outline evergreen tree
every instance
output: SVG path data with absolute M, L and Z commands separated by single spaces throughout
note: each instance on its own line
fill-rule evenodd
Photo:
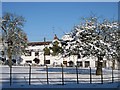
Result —
M 50 55 L 50 49 L 46 47 L 43 49 L 45 53 L 45 55 Z
M 53 47 L 51 47 L 52 52 L 53 50 L 52 55 L 54 56 L 59 55 L 57 54 L 61 53 L 62 48 L 59 46 L 59 42 L 58 41 L 54 41 L 56 42 L 53 42 Z
M 108 58 L 106 57 L 110 56 L 112 57 L 114 56 L 119 57 L 117 51 L 118 51 L 117 49 L 119 44 L 118 43 L 119 39 L 118 38 L 118 22 L 105 20 L 105 18 L 101 23 L 99 18 L 92 16 L 94 17 L 87 18 L 83 18 L 83 20 L 80 25 L 76 26 L 74 26 L 74 30 L 73 30 L 68 34 L 69 38 L 73 38 L 72 39 L 68 39 L 66 43 L 67 45 L 65 47 L 65 51 L 64 53 L 68 55 L 71 53 L 74 54 L 78 54 L 82 57 L 81 58 L 89 56 L 94 56 L 98 58 L 98 64 L 96 72 L 97 75 L 100 75 L 101 73 L 102 66 L 101 62 L 102 62 L 104 57 Z M 63 39 L 63 41 L 66 41 L 66 39 Z

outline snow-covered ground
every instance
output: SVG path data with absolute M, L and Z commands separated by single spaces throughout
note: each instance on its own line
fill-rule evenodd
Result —
M 96 84 L 82 83 L 78 84 L 74 83 L 72 83 L 64 85 L 48 84 L 50 85 L 42 84 L 44 85 L 38 85 L 34 84 L 30 85 L 23 83 L 24 84 L 19 83 L 21 84 L 15 83 L 17 84 L 13 84 L 11 88 L 117 88 L 118 87 L 118 83 L 108 83 L 100 84 Z M 10 85 L 8 84 L 4 84 L 2 88 L 10 88 Z
M 62 83 L 62 71 L 61 67 L 52 67 L 48 68 L 48 78 L 49 84 L 47 84 L 46 80 L 47 82 L 46 76 L 47 78 L 46 72 L 46 68 L 44 67 L 38 67 L 32 66 L 32 72 L 33 74 L 31 76 L 31 85 L 29 85 L 29 68 L 28 66 L 22 67 L 24 66 L 13 66 L 12 73 L 12 78 L 15 80 L 12 80 L 12 88 L 117 88 L 118 86 L 118 79 L 119 75 L 118 74 L 118 70 L 114 70 L 114 83 L 110 83 L 112 82 L 112 70 L 103 68 L 103 75 L 104 81 L 103 79 L 103 84 L 101 84 L 101 74 L 100 76 L 96 76 L 95 74 L 96 68 L 92 68 L 92 84 L 90 84 L 90 79 L 89 68 L 78 68 L 79 75 L 78 76 L 79 80 L 79 84 L 77 84 L 77 81 L 76 68 L 70 67 L 64 67 L 64 84 L 66 85 L 61 85 Z M 4 79 L 0 79 L 0 82 L 3 82 L 2 84 L 2 88 L 9 88 L 10 86 L 10 84 L 5 82 L 9 82 L 9 74 L 3 74 L 5 73 L 9 73 L 9 67 L 7 66 L 1 66 L 3 75 L 1 76 L 0 77 Z M 20 82 L 22 83 L 17 83 Z

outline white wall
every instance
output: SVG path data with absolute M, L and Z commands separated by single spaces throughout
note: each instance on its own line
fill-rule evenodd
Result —
M 87 57 L 80 59 L 78 59 L 77 55 L 72 55 L 69 57 L 64 57 L 63 59 L 62 55 L 55 56 L 49 55 L 45 55 L 45 60 L 50 60 L 50 64 L 46 64 L 49 65 L 54 65 L 52 64 L 56 62 L 58 65 L 64 64 L 63 63 L 63 61 L 68 61 L 66 62 L 73 61 L 75 66 L 76 65 L 78 64 L 75 62 L 79 61 L 83 61 L 82 62 L 83 67 L 85 67 L 85 61 L 90 61 L 90 67 L 95 67 L 95 61 L 97 61 L 97 58 L 92 56 L 93 57 Z M 42 48 L 39 52 L 39 56 L 35 56 L 35 52 L 32 52 L 31 56 L 24 56 L 24 55 L 20 57 L 24 60 L 20 63 L 23 64 L 25 64 L 27 60 L 31 60 L 33 64 L 35 62 L 33 61 L 36 57 L 37 58 L 41 61 L 40 62 L 39 64 L 44 65 L 44 53 L 42 49 L 43 49 L 43 45 L 42 47 L 41 45 Z M 111 67 L 112 66 L 112 62 L 107 60 L 105 57 L 104 60 L 106 60 L 106 67 Z M 33 47 L 35 46 L 31 47 L 28 48 L 31 48 L 32 48 L 32 49 L 36 47 L 37 46 Z M 115 66 L 116 68 L 117 66 L 117 61 Z M 40 48 L 40 46 L 38 47 L 37 48 L 38 50 Z M 66 64 L 69 66 L 69 63 Z

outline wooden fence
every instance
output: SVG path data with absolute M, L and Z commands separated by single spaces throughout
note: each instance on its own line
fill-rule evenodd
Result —
M 80 68 L 76 66 L 74 69 L 75 69 L 75 73 L 66 73 L 64 72 L 64 68 L 65 67 L 61 66 L 61 72 L 56 73 L 54 72 L 50 73 L 49 71 L 50 67 L 46 66 L 47 67 L 43 68 L 40 67 L 36 69 L 45 69 L 46 72 L 36 73 L 32 72 L 32 67 L 30 64 L 29 68 L 27 68 L 29 72 L 30 73 L 13 73 L 12 70 L 14 68 L 10 68 L 10 73 L 0 73 L 0 74 L 5 75 L 9 75 L 9 78 L 5 77 L 6 78 L 0 78 L 0 80 L 4 80 L 2 81 L 0 83 L 10 83 L 10 86 L 15 83 L 25 83 L 25 81 L 19 81 L 21 80 L 25 80 L 25 79 L 29 81 L 27 82 L 30 86 L 32 82 L 33 83 L 41 83 L 38 81 L 31 81 L 34 80 L 44 80 L 40 82 L 46 82 L 44 83 L 49 84 L 51 82 L 57 83 L 58 81 L 61 85 L 65 85 L 66 82 L 76 82 L 76 84 L 83 83 L 81 82 L 92 83 L 90 84 L 97 82 L 93 80 L 97 79 L 95 80 L 100 81 L 101 85 L 102 84 L 105 82 L 109 82 L 113 83 L 117 80 L 119 81 L 120 79 L 119 74 L 118 76 L 114 76 L 115 74 L 113 69 L 111 69 L 111 73 L 110 73 L 103 74 L 103 69 L 101 75 L 98 75 L 101 77 L 97 78 L 93 76 L 95 76 L 95 73 L 92 73 L 92 70 L 90 66 L 89 71 L 90 72 L 86 74 L 84 73 L 79 73 L 78 68 L 80 69 Z M 25 74 L 23 75 L 28 75 L 28 78 L 18 78 L 12 77 L 12 75 L 16 75 L 16 74 L 20 75 Z M 32 78 L 31 75 L 39 75 L 42 74 L 46 75 L 46 77 L 42 78 Z M 62 76 L 60 77 L 49 77 L 49 75 L 58 75 L 58 74 Z M 80 75 L 88 75 L 88 77 L 80 77 Z M 70 75 L 75 77 L 65 77 L 65 75 Z M 104 75 L 106 75 L 109 74 L 110 77 L 104 77 Z M 17 80 L 20 82 L 15 82 L 12 80 Z M 2 82 L 5 80 L 9 80 L 6 82 Z M 57 68 L 53 68 L 51 69 L 55 69 Z M 16 68 L 18 67 L 13 67 Z M 118 74 L 120 73 L 116 73 Z M 73 79 L 75 80 L 72 80 Z M 51 80 L 53 81 L 50 81 Z

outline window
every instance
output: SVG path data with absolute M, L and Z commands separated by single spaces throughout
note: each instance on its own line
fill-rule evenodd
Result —
M 4 55 L 4 51 L 1 51 L 1 55 Z
M 67 65 L 67 61 L 63 61 L 63 63 L 66 67 Z
M 104 59 L 103 62 L 99 62 L 100 65 L 102 65 L 102 67 L 106 67 L 106 61 Z M 98 61 L 95 61 L 95 65 L 97 68 L 98 64 Z
M 13 63 L 16 63 L 16 60 L 14 59 L 12 59 Z
M 90 66 L 90 62 L 89 61 L 85 61 L 85 67 L 89 67 Z
M 39 52 L 35 52 L 35 56 L 39 56 Z
M 77 61 L 77 66 L 82 67 L 83 65 L 82 66 L 82 61 Z
M 78 55 L 78 59 L 80 59 L 81 58 L 79 53 Z
M 33 61 L 37 64 L 39 64 L 40 60 L 37 58 L 36 57 Z
M 50 64 L 50 60 L 46 60 L 46 64 Z
M 70 61 L 68 62 L 70 67 L 73 67 L 74 65 L 73 61 Z
M 32 61 L 26 61 L 26 63 L 32 63 Z
M 31 56 L 31 51 L 27 50 L 25 52 L 25 56 Z

